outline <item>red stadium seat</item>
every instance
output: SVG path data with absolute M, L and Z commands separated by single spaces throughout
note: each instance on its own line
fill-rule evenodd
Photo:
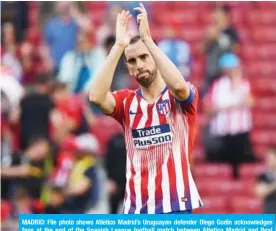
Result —
M 269 113 L 262 111 L 264 110 L 259 110 L 262 108 L 261 107 L 257 107 L 260 108 L 255 114 L 254 112 L 253 120 L 253 124 L 254 128 L 265 128 L 267 129 L 272 128 L 276 129 L 275 117 L 276 107 L 274 112 L 267 112 Z
M 256 196 L 255 191 L 255 185 L 256 179 L 254 178 L 255 179 L 249 178 L 251 179 L 246 178 L 245 179 L 235 180 L 236 181 L 229 182 L 229 186 L 228 193 L 229 197 L 236 196 L 245 196 L 252 197 Z
M 210 25 L 210 24 L 212 21 L 212 12 L 206 9 L 202 10 L 201 9 L 200 15 L 200 19 L 203 24 Z
M 204 71 L 204 67 L 202 61 L 195 61 L 192 66 L 192 71 L 193 75 L 192 73 L 192 79 L 194 75 L 196 76 L 200 76 L 201 80 L 203 77 Z
M 251 77 L 251 75 L 255 75 L 254 76 L 258 75 L 258 80 L 261 80 L 265 78 L 262 77 L 269 76 L 275 76 L 276 72 L 276 68 L 274 64 L 275 64 L 274 60 L 261 61 L 255 60 L 256 61 L 252 61 L 244 62 L 244 66 L 246 70 L 246 71 L 250 76 L 248 77 Z M 254 81 L 256 80 L 255 78 Z M 265 81 L 267 80 L 263 80 Z
M 256 100 L 256 110 L 259 110 L 257 111 L 256 112 L 262 112 L 260 113 L 275 111 L 276 109 L 276 105 L 270 102 L 276 102 L 276 96 L 265 96 L 259 97 L 261 96 L 257 97 L 256 96 L 255 102 Z M 270 122 L 274 122 L 273 120 Z M 273 80 L 272 83 L 273 85 Z M 255 110 L 253 111 L 255 112 Z
M 202 163 L 204 164 L 199 164 L 194 166 L 193 173 L 195 178 L 206 178 L 225 179 L 231 179 L 232 175 L 232 169 L 230 165 L 226 164 L 220 164 Z
M 245 14 L 245 19 L 249 25 L 255 26 L 258 25 L 275 25 L 276 21 L 276 17 L 275 10 L 263 9 L 257 9 L 259 10 L 254 10 L 246 11 Z
M 242 9 L 236 9 L 230 12 L 230 18 L 231 24 L 238 26 L 242 26 L 244 23 L 244 10 Z
M 257 53 L 258 57 L 259 57 L 263 59 L 276 59 L 276 44 L 262 44 L 256 47 L 258 47 L 257 51 L 258 49 L 258 55 Z
M 263 164 L 255 163 L 245 163 L 247 164 L 242 164 L 240 167 L 240 175 L 241 179 L 250 179 L 255 180 L 258 175 L 263 171 L 264 167 L 264 165 Z
M 247 26 L 243 26 L 239 25 L 239 27 L 237 29 L 238 35 L 239 33 L 239 38 L 242 43 L 244 43 L 244 45 L 249 44 L 247 43 L 251 42 L 252 38 L 251 37 L 251 33 Z
M 227 194 L 229 191 L 230 186 L 229 185 L 229 179 L 225 179 L 219 178 L 221 179 L 211 178 L 198 177 L 196 178 L 195 176 L 195 181 L 197 185 L 200 195 L 205 196 L 212 196 L 227 195 Z
M 251 60 L 260 60 L 260 59 L 269 61 L 272 59 L 276 58 L 276 44 L 269 44 L 265 43 L 261 44 L 247 43 L 249 44 L 244 44 L 241 48 L 241 54 L 244 59 Z
M 254 41 L 259 42 L 276 42 L 276 35 L 275 26 L 261 26 L 259 27 L 255 27 L 253 31 L 252 32 L 252 36 L 254 40 Z
M 275 135 L 273 131 L 272 132 L 269 130 L 265 130 L 261 129 L 263 130 L 254 130 L 251 134 L 251 138 L 254 144 L 259 144 L 268 145 L 272 144 L 273 138 L 272 136 Z
M 227 201 L 228 201 L 227 197 L 223 196 L 213 196 L 209 197 L 202 197 L 202 199 L 204 206 L 193 211 L 193 213 L 198 214 L 216 214 L 214 213 L 223 214 L 228 213 L 228 206 Z
M 262 212 L 262 203 L 261 199 L 255 197 L 239 196 L 235 196 L 231 198 L 230 208 L 232 213 L 247 214 L 257 214 Z
M 179 8 L 177 11 L 173 11 L 170 17 L 171 17 L 171 19 L 172 23 L 177 24 L 183 26 L 191 24 L 193 25 L 198 24 L 198 11 L 196 10 L 183 10 L 179 11 Z
M 151 34 L 154 39 L 158 42 L 163 38 L 163 29 L 158 27 L 153 28 L 151 30 Z
M 94 10 L 105 10 L 107 7 L 108 3 L 104 1 L 95 1 L 91 2 L 89 1 L 84 3 L 86 4 L 86 5 L 89 11 Z
M 210 2 L 198 2 L 194 1 L 196 2 L 188 1 L 174 1 L 170 2 L 171 5 L 173 10 L 188 10 L 186 9 L 192 10 L 196 10 L 203 9 L 209 6 L 210 4 Z M 160 3 L 158 2 L 159 3 L 155 5 L 157 5 Z
M 185 40 L 189 42 L 190 41 L 202 41 L 203 37 L 203 34 L 201 30 L 198 30 L 198 28 L 190 27 L 185 27 L 185 29 L 180 31 L 179 32 L 179 36 Z
M 257 4 L 257 6 L 264 9 L 271 9 L 269 10 L 274 9 L 276 10 L 276 2 L 272 1 L 259 1 L 255 3 Z

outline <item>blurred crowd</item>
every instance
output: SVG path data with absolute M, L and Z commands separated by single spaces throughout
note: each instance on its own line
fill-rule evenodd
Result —
M 107 12 L 100 26 L 96 25 L 92 15 L 87 14 L 85 3 L 62 2 L 39 2 L 40 32 L 28 31 L 29 15 L 29 2 L 1 2 L 1 118 L 1 219 L 6 221 L 17 218 L 19 213 L 86 213 L 97 204 L 101 195 L 102 184 L 98 169 L 103 168 L 107 179 L 106 187 L 109 199 L 109 213 L 118 213 L 120 204 L 124 197 L 125 147 L 122 129 L 116 122 L 102 114 L 99 109 L 89 103 L 88 98 L 89 87 L 94 75 L 107 56 L 115 41 L 115 26 L 117 14 L 124 8 L 132 9 L 136 2 L 108 2 Z M 206 115 L 207 121 L 203 130 L 197 133 L 202 133 L 205 152 L 205 160 L 209 162 L 230 163 L 233 168 L 233 179 L 239 179 L 239 167 L 240 163 L 257 161 L 250 139 L 252 124 L 251 108 L 255 105 L 249 82 L 243 75 L 242 63 L 238 54 L 240 49 L 239 34 L 229 21 L 229 7 L 219 5 L 213 8 L 212 20 L 201 44 L 198 44 L 198 52 L 206 58 L 201 93 L 200 109 Z M 180 70 L 188 81 L 193 81 L 192 77 L 194 60 L 190 43 L 177 37 L 177 27 L 165 25 L 161 39 L 156 42 Z M 124 88 L 136 88 L 137 84 L 129 75 L 122 58 L 116 70 L 112 90 Z M 133 16 L 130 27 L 133 36 L 139 32 Z M 269 180 L 275 185 L 276 179 L 274 163 Z M 275 148 L 270 156 L 269 162 L 275 162 Z M 146 4 L 150 19 L 151 15 L 150 4 Z M 259 179 L 265 181 L 263 174 Z M 271 193 L 275 196 L 275 187 Z

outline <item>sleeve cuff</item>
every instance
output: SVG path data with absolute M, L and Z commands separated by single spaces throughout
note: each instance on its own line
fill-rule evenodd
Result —
M 195 97 L 195 93 L 194 92 L 191 88 L 190 86 L 190 92 L 188 98 L 184 100 L 180 100 L 176 99 L 179 103 L 183 105 L 187 105 L 192 103 Z

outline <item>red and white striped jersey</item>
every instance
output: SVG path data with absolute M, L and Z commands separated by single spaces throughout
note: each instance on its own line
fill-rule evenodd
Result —
M 195 136 L 195 121 L 198 98 L 198 92 L 194 86 L 190 85 L 191 89 L 189 98 L 182 102 L 176 100 L 167 86 L 153 104 L 149 104 L 143 98 L 140 89 L 136 91 L 126 90 L 121 90 L 113 93 L 116 101 L 116 107 L 112 115 L 124 128 L 127 153 L 126 174 L 126 189 L 123 209 L 123 213 L 129 214 L 136 213 L 146 213 L 150 214 L 161 213 L 165 213 L 188 210 L 202 206 L 202 202 L 193 179 L 191 172 L 189 160 Z

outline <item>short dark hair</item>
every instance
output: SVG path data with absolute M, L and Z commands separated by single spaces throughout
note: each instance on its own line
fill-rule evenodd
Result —
M 109 35 L 111 36 L 106 37 L 104 41 L 104 45 L 105 47 L 109 46 L 113 46 L 115 43 L 116 39 L 114 35 Z
M 140 40 L 141 40 L 141 38 L 138 34 L 137 36 L 132 37 L 130 40 L 129 44 L 134 44 Z

